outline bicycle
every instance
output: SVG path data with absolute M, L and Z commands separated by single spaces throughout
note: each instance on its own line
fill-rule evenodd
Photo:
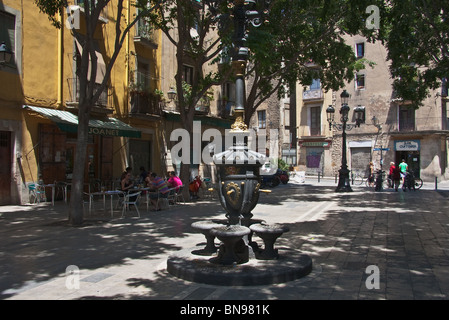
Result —
M 422 179 L 418 178 L 415 177 L 413 173 L 414 172 L 409 171 L 407 173 L 406 171 L 406 176 L 404 180 L 404 183 L 402 187 L 402 188 L 405 192 L 408 187 L 409 190 L 413 189 L 414 190 L 418 190 L 422 187 L 423 183 Z
M 415 189 L 419 189 L 418 190 L 422 187 L 423 183 L 423 180 L 419 178 L 414 178 Z
M 356 174 L 352 174 L 352 184 L 357 186 L 364 185 L 368 186 L 369 185 L 368 181 L 368 177 L 365 177 L 364 175 L 357 173 Z

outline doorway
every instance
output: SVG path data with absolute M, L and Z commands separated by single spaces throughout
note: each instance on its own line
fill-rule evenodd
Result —
M 0 205 L 4 205 L 11 204 L 11 179 L 12 161 L 11 132 L 7 131 L 0 131 Z
M 418 178 L 420 177 L 420 152 L 418 151 L 396 151 L 396 155 L 395 162 L 398 164 L 402 162 L 404 159 L 407 164 L 410 171 L 413 172 L 414 176 Z

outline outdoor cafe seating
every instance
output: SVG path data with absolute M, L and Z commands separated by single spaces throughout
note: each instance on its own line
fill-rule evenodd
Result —
M 83 194 L 83 207 L 89 216 L 96 215 L 101 211 L 105 213 L 110 212 L 110 217 L 114 218 L 114 213 L 121 212 L 122 218 L 135 209 L 138 217 L 142 215 L 139 207 L 145 206 L 148 213 L 152 206 L 150 194 L 158 194 L 156 205 L 163 210 L 167 210 L 172 206 L 185 203 L 183 192 L 184 186 L 177 188 L 171 188 L 168 197 L 163 197 L 155 191 L 150 190 L 150 188 L 137 183 L 135 187 L 126 192 L 120 190 L 120 180 L 106 180 L 92 179 L 85 183 Z M 43 202 L 50 201 L 50 190 L 45 188 L 51 188 L 51 200 L 53 204 L 55 200 L 63 201 L 68 205 L 72 185 L 70 181 L 55 181 L 50 184 L 46 184 L 40 183 L 28 183 L 30 203 L 35 204 Z

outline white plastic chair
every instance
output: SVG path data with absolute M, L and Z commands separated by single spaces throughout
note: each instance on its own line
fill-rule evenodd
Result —
M 138 191 L 138 192 L 126 194 L 124 197 L 123 201 L 122 218 L 124 217 L 125 213 L 125 211 L 129 211 L 130 210 L 129 207 L 130 205 L 134 205 L 136 209 L 139 219 L 140 217 L 140 213 L 138 207 L 138 203 L 140 199 L 141 195 L 141 191 Z M 135 198 L 135 199 L 132 198 L 136 197 Z

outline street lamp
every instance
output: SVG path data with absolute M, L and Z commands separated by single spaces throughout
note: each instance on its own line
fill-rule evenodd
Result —
M 337 192 L 352 192 L 352 189 L 350 185 L 350 180 L 349 171 L 347 166 L 346 145 L 346 130 L 350 131 L 355 127 L 360 127 L 360 124 L 364 122 L 364 110 L 360 106 L 354 110 L 355 114 L 356 124 L 347 124 L 349 118 L 349 114 L 350 108 L 348 104 L 350 96 L 348 92 L 345 89 L 340 96 L 341 98 L 342 105 L 340 109 L 341 119 L 340 119 L 342 123 L 340 124 L 335 123 L 334 119 L 335 115 L 335 108 L 331 105 L 326 109 L 328 123 L 329 122 L 330 129 L 331 131 L 333 126 L 336 130 L 342 131 L 342 153 L 341 168 L 339 171 L 339 181 L 338 185 L 336 189 Z
M 10 62 L 13 54 L 13 52 L 7 48 L 5 42 L 3 41 L 0 45 L 0 65 L 6 64 Z
M 172 87 L 171 86 L 167 93 L 168 98 L 171 100 L 171 101 L 175 99 L 177 95 L 176 90 Z

